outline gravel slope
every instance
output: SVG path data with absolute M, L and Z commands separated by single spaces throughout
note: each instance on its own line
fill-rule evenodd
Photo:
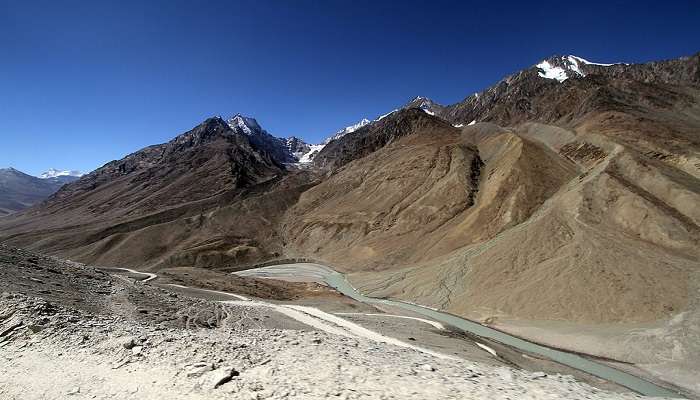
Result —
M 513 370 L 505 367 L 494 368 L 458 360 L 439 359 L 416 351 L 361 339 L 332 335 L 323 332 L 268 329 L 241 329 L 237 321 L 242 317 L 256 319 L 256 310 L 227 305 L 229 316 L 215 329 L 180 329 L 97 316 L 49 305 L 45 301 L 14 294 L 4 294 L 0 304 L 0 314 L 7 317 L 0 332 L 22 320 L 22 325 L 2 337 L 2 361 L 0 368 L 0 399 L 57 399 L 69 396 L 76 398 L 203 399 L 283 399 L 287 398 L 308 399 L 337 398 L 354 399 L 506 399 L 511 398 L 568 399 L 638 398 L 633 395 L 606 393 L 562 375 L 550 376 Z

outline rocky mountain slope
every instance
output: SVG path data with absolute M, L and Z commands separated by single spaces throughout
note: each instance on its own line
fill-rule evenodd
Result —
M 110 163 L 59 191 L 41 206 L 0 221 L 1 241 L 104 266 L 137 266 L 141 268 L 202 267 L 229 270 L 272 259 L 309 257 L 348 273 L 353 284 L 371 295 L 397 297 L 508 328 L 508 320 L 555 321 L 592 326 L 631 324 L 619 334 L 619 342 L 636 343 L 640 329 L 659 332 L 698 332 L 700 259 L 700 54 L 675 60 L 636 65 L 592 63 L 576 56 L 551 57 L 455 104 L 443 106 L 419 96 L 405 107 L 338 136 L 324 145 L 308 149 L 316 152 L 307 169 L 291 168 L 305 144 L 272 137 L 250 118 L 212 119 L 165 144 L 150 147 Z M 670 334 L 674 346 L 659 345 L 661 350 L 642 360 L 636 351 L 588 347 L 580 349 L 630 362 L 645 362 L 651 374 L 696 370 L 700 356 L 693 334 Z M 686 386 L 694 385 L 680 373 L 668 378 Z
M 25 209 L 44 200 L 59 189 L 63 185 L 77 180 L 77 177 L 68 175 L 51 175 L 44 174 L 39 178 L 23 173 L 13 168 L 7 168 L 5 169 L 0 169 L 0 217 Z
M 31 246 L 74 259 L 89 259 L 100 265 L 118 265 L 141 266 L 145 264 L 219 266 L 247 262 L 279 254 L 281 245 L 272 226 L 275 220 L 306 186 L 306 173 L 285 173 L 285 169 L 265 149 L 253 147 L 248 135 L 232 130 L 226 122 L 218 118 L 212 118 L 166 143 L 145 148 L 118 161 L 110 162 L 56 193 L 39 209 L 33 209 L 20 216 L 9 218 L 3 228 L 3 235 L 11 241 L 37 241 Z
M 244 116 L 237 114 L 227 121 L 233 131 L 246 136 L 253 146 L 266 152 L 279 164 L 291 164 L 299 161 L 299 157 L 308 151 L 308 145 L 299 139 L 294 137 L 286 139 L 275 137 L 262 128 L 254 118 Z

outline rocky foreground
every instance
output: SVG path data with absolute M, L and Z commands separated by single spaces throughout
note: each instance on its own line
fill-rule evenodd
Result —
M 641 398 L 635 395 L 605 392 L 574 380 L 571 376 L 526 372 L 505 367 L 493 367 L 456 359 L 443 359 L 413 350 L 353 337 L 338 336 L 291 324 L 271 310 L 194 299 L 124 277 L 110 276 L 92 268 L 0 246 L 0 399 L 62 399 L 67 398 L 114 399 L 315 399 L 328 398 L 351 399 L 619 399 Z

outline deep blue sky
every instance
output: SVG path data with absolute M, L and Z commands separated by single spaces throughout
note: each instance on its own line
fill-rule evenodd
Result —
M 313 143 L 363 117 L 375 118 L 420 94 L 442 103 L 452 103 L 550 55 L 573 54 L 598 62 L 640 62 L 688 55 L 700 50 L 700 4 L 696 1 L 603 1 L 509 2 L 483 1 L 246 1 L 242 2 L 148 1 L 0 1 L 0 166 L 12 166 L 35 175 L 51 167 L 88 171 L 142 147 L 168 140 L 213 115 L 227 116 L 239 112 L 256 117 L 263 127 L 277 136 L 297 135 Z

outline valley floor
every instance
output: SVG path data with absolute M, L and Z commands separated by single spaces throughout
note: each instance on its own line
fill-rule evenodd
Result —
M 376 315 L 393 310 L 371 310 L 365 306 L 344 301 L 326 301 L 317 297 L 302 299 L 292 306 L 282 307 L 283 302 L 230 300 L 222 302 L 197 298 L 182 287 L 163 288 L 122 276 L 109 275 L 89 267 L 0 246 L 0 399 L 62 399 L 66 398 L 171 399 L 310 399 L 333 398 L 358 399 L 529 399 L 632 399 L 640 396 L 598 389 L 567 374 L 551 372 L 528 371 L 508 362 L 507 350 L 492 344 L 478 346 L 427 321 Z M 334 333 L 282 311 L 296 310 L 339 331 Z M 534 361 L 530 368 L 544 365 Z M 328 303 L 322 312 L 316 307 Z

